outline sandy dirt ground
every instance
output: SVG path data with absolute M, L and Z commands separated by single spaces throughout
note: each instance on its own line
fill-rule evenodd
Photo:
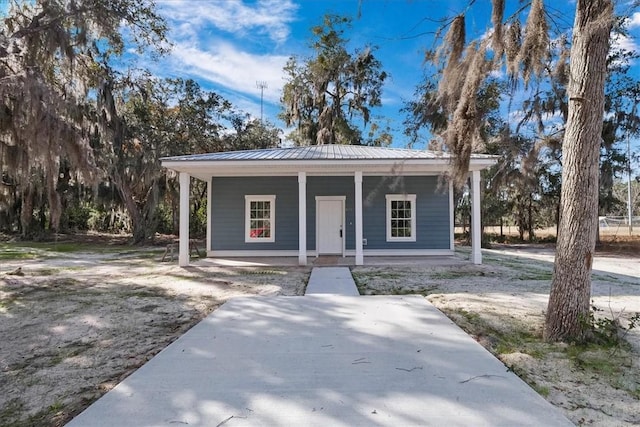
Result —
M 552 270 L 553 250 L 544 246 L 518 246 L 485 251 L 483 266 L 468 265 L 460 267 L 425 267 L 415 266 L 402 269 L 390 269 L 375 267 L 355 267 L 352 273 L 364 294 L 421 293 L 438 308 L 447 314 L 549 401 L 563 410 L 567 417 L 577 425 L 618 426 L 640 425 L 640 329 L 631 329 L 624 338 L 631 344 L 604 349 L 561 344 L 553 345 L 541 343 L 544 314 L 548 300 Z M 602 310 L 598 315 L 618 318 L 623 324 L 640 310 L 640 258 L 626 255 L 618 256 L 606 255 L 595 258 L 592 286 L 592 299 L 595 306 Z
M 311 268 L 289 267 L 220 267 L 200 259 L 184 270 L 173 263 L 159 261 L 163 250 L 153 249 L 118 250 L 95 248 L 85 252 L 62 252 L 16 247 L 14 257 L 0 258 L 0 426 L 62 425 L 230 297 L 244 295 L 302 295 Z M 485 265 L 425 266 L 417 263 L 407 266 L 353 268 L 353 274 L 364 294 L 421 293 L 452 318 L 569 417 L 576 425 L 627 426 L 640 424 L 640 330 L 631 330 L 625 338 L 633 345 L 601 350 L 538 343 L 549 291 L 553 254 L 547 246 L 508 246 L 485 252 Z M 640 309 L 640 263 L 634 255 L 612 254 L 596 257 L 593 285 L 593 303 L 605 311 L 600 313 L 619 317 L 623 323 Z
M 31 259 L 16 261 L 0 260 L 0 426 L 55 426 L 62 425 L 144 363 L 230 297 L 247 295 L 302 295 L 309 274 L 310 268 L 222 268 L 195 261 L 192 267 L 182 269 L 173 263 L 157 261 L 162 254 L 156 250 L 113 254 L 80 253 L 66 254 L 44 252 Z M 6 274 L 15 271 L 19 266 L 23 275 Z

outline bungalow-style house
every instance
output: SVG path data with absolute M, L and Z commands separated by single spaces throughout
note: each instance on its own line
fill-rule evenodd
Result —
M 208 189 L 206 254 L 212 257 L 297 256 L 300 265 L 306 265 L 308 256 L 334 255 L 355 257 L 355 265 L 363 265 L 366 256 L 413 256 L 454 254 L 454 210 L 452 186 L 440 178 L 451 168 L 449 155 L 422 150 L 343 145 L 318 145 L 312 146 L 225 152 L 162 158 L 162 166 L 179 173 L 180 199 L 179 265 L 186 266 L 189 262 L 189 186 L 191 176 L 207 182 Z M 494 164 L 493 156 L 473 154 L 469 166 L 472 185 L 472 263 L 481 264 L 480 237 L 480 171 Z

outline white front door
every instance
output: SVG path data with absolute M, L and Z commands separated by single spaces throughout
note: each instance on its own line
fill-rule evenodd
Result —
M 334 199 L 317 199 L 317 246 L 318 254 L 343 254 L 343 241 L 344 231 L 343 227 L 344 205 L 344 201 L 339 198 Z

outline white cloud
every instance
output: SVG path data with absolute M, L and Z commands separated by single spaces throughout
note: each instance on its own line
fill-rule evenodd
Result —
M 638 51 L 638 46 L 634 38 L 622 35 L 618 35 L 612 38 L 612 47 L 619 48 L 632 52 Z
M 238 92 L 255 96 L 260 93 L 255 81 L 266 81 L 268 86 L 264 92 L 264 99 L 269 102 L 279 102 L 282 88 L 284 84 L 283 75 L 283 68 L 288 58 L 287 56 L 253 54 L 239 50 L 234 46 L 225 42 L 217 41 L 209 46 L 208 50 L 203 50 L 188 44 L 178 44 L 172 53 L 176 61 L 174 65 L 182 69 L 185 73 L 194 74 L 205 80 Z
M 629 29 L 637 28 L 640 27 L 640 12 L 635 12 L 628 18 L 627 19 L 627 24 Z
M 289 23 L 296 19 L 295 15 L 298 9 L 298 5 L 294 4 L 292 0 L 259 0 L 255 3 L 247 4 L 239 0 L 229 0 L 210 2 L 195 2 L 191 0 L 176 0 L 161 4 L 161 9 L 169 20 L 177 24 L 179 31 L 174 35 L 180 39 L 196 37 L 201 30 L 211 26 L 236 36 L 255 34 L 262 36 L 267 36 L 276 43 L 282 43 L 287 40 L 290 33 Z

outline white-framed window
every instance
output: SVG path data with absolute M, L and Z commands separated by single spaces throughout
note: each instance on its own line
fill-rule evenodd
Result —
M 245 195 L 245 242 L 275 242 L 275 195 Z
M 387 241 L 416 241 L 416 194 L 386 194 L 386 235 Z

